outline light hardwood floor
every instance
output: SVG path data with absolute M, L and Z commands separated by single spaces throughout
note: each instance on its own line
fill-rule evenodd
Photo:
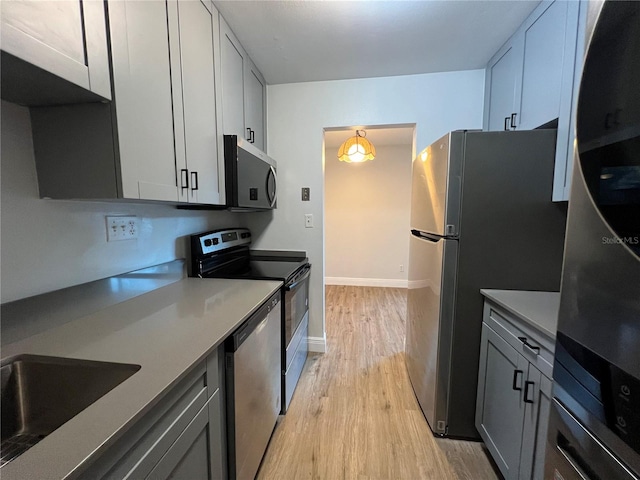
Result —
M 326 323 L 328 350 L 326 354 L 310 356 L 287 414 L 276 429 L 257 477 L 261 480 L 282 479 L 358 479 L 438 479 L 492 480 L 497 478 L 481 443 L 439 439 L 433 436 L 415 398 L 404 364 L 404 325 L 406 302 L 406 290 L 389 288 L 326 286 Z

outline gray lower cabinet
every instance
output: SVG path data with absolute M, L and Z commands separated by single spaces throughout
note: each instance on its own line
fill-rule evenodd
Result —
M 210 398 L 152 470 L 146 478 L 155 480 L 174 479 L 178 480 L 211 479 L 219 479 L 224 477 L 218 457 L 220 441 L 214 441 L 221 438 L 221 431 L 218 423 L 212 426 L 212 416 L 215 418 L 220 410 L 220 392 L 219 390 Z
M 40 197 L 59 199 L 117 199 L 163 201 L 176 203 L 223 204 L 220 193 L 224 164 L 220 161 L 219 138 L 217 132 L 218 114 L 215 78 L 218 35 L 218 14 L 210 0 L 175 0 L 136 2 L 109 1 L 104 3 L 109 23 L 109 56 L 113 81 L 113 101 L 109 104 L 102 103 L 31 108 L 32 128 Z
M 24 105 L 46 105 L 76 102 L 93 102 L 111 99 L 111 95 L 104 10 L 101 2 L 90 0 L 39 1 L 34 0 L 5 0 L 0 3 L 0 26 L 2 58 L 1 72 L 2 78 L 1 93 L 3 99 Z
M 543 480 L 545 442 L 551 395 L 551 376 L 553 348 L 547 340 L 522 324 L 506 312 L 487 302 L 485 308 L 482 330 L 479 375 L 476 410 L 476 426 L 489 451 L 506 480 Z
M 215 480 L 226 478 L 225 443 L 225 419 L 221 386 L 221 363 L 219 351 L 215 351 L 200 365 L 167 394 L 156 406 L 134 425 L 79 477 L 86 480 L 156 479 Z

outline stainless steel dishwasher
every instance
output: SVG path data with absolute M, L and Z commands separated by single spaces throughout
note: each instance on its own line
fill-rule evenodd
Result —
M 280 291 L 266 302 L 228 338 L 225 344 L 226 356 L 227 440 L 229 475 L 230 479 L 251 480 L 255 477 L 275 426 L 281 407 L 281 314 Z

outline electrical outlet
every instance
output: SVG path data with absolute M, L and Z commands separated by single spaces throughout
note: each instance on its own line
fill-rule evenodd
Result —
M 305 228 L 313 228 L 313 214 L 305 214 Z
M 310 201 L 310 188 L 308 187 L 302 187 L 301 194 L 302 201 Z
M 107 242 L 135 239 L 138 238 L 138 220 L 136 216 L 106 216 L 107 236 Z
M 399 268 L 400 272 L 404 272 L 404 265 L 402 264 L 400 264 Z

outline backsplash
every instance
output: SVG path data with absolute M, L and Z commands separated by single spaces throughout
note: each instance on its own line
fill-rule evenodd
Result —
M 225 211 L 188 211 L 165 205 L 76 201 L 44 200 L 39 198 L 28 108 L 2 101 L 1 108 L 1 270 L 1 303 L 7 302 L 67 287 L 186 257 L 188 253 L 187 235 L 210 229 L 244 225 L 245 219 L 242 215 Z M 139 220 L 139 239 L 107 243 L 105 215 L 136 215 Z

